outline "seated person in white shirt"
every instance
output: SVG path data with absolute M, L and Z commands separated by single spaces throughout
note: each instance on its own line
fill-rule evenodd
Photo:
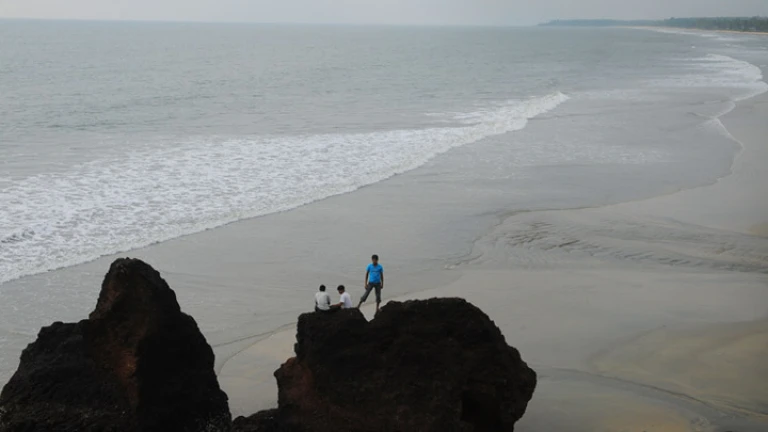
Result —
M 353 308 L 352 300 L 350 294 L 345 291 L 345 287 L 343 285 L 339 285 L 337 289 L 340 295 L 340 302 L 333 306 L 343 309 L 349 309 Z
M 327 312 L 331 310 L 331 300 L 329 295 L 326 291 L 325 285 L 320 285 L 319 290 L 315 295 L 315 312 Z

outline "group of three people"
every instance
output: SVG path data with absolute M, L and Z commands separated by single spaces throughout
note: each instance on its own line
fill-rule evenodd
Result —
M 376 314 L 379 310 L 381 301 L 381 292 L 384 284 L 383 267 L 378 263 L 379 259 L 378 255 L 372 255 L 371 262 L 366 269 L 365 282 L 365 292 L 359 301 L 358 308 L 365 302 L 372 291 L 374 291 L 376 296 Z M 321 285 L 315 296 L 315 310 L 319 312 L 326 312 L 339 309 L 345 309 L 354 308 L 350 294 L 346 292 L 344 285 L 339 285 L 337 289 L 340 296 L 340 301 L 333 305 L 329 295 L 326 291 L 325 285 Z

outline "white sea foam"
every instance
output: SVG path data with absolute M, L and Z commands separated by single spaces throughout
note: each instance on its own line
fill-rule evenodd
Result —
M 331 134 L 304 136 L 193 140 L 134 153 L 117 160 L 100 160 L 73 167 L 66 172 L 43 174 L 16 180 L 0 191 L 0 283 L 23 276 L 71 265 L 207 229 L 242 219 L 286 210 L 337 194 L 345 193 L 421 166 L 440 153 L 492 136 L 522 129 L 529 119 L 551 110 L 568 99 L 563 93 L 522 101 L 511 101 L 493 109 L 474 112 L 456 126 L 415 130 L 399 130 L 354 134 Z
M 695 36 L 725 42 L 743 41 L 747 37 L 751 36 L 747 33 L 740 34 L 732 33 L 726 33 L 711 31 L 692 29 L 661 28 L 646 27 L 641 28 L 659 33 Z
M 691 74 L 684 74 L 651 81 L 652 86 L 667 88 L 677 88 L 681 87 L 696 88 L 724 88 L 733 90 L 733 100 L 738 101 L 748 99 L 768 91 L 768 84 L 764 81 L 761 69 L 751 63 L 723 55 L 710 54 L 699 58 L 680 60 L 683 64 L 691 70 Z

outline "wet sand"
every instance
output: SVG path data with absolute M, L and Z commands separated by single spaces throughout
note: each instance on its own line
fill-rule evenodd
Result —
M 764 277 L 667 270 L 612 269 L 607 267 L 582 270 L 454 270 L 462 274 L 459 280 L 447 286 L 401 297 L 397 300 L 450 296 L 465 297 L 485 311 L 499 325 L 509 343 L 520 349 L 525 360 L 539 373 L 540 385 L 518 430 L 527 431 L 551 430 L 585 431 L 606 430 L 712 430 L 755 422 L 752 428 L 736 430 L 761 430 L 755 412 L 746 412 L 747 406 L 725 406 L 701 391 L 684 392 L 674 384 L 680 379 L 678 373 L 682 368 L 699 377 L 697 383 L 716 386 L 712 394 L 723 397 L 743 389 L 753 388 L 746 396 L 756 405 L 768 406 L 768 400 L 754 380 L 767 372 L 761 361 L 768 353 L 768 344 L 760 343 L 765 334 L 765 322 L 734 327 L 730 320 L 748 321 L 762 318 L 766 311 L 757 305 L 765 302 Z M 291 355 L 296 329 L 290 328 L 251 346 L 225 363 L 219 376 L 222 385 L 228 393 L 233 413 L 240 415 L 275 406 L 277 389 L 271 372 Z M 637 335 L 645 336 L 677 326 L 688 328 L 701 339 L 691 339 L 690 349 L 664 364 L 646 363 L 637 350 L 646 351 L 651 357 L 659 346 L 647 343 L 639 344 Z M 730 353 L 721 364 L 697 366 L 704 358 L 694 353 L 699 342 Z M 729 344 L 720 335 L 710 331 L 698 331 L 698 326 L 723 327 L 744 338 L 740 342 Z M 667 342 L 651 339 L 665 349 L 679 347 L 681 342 L 670 337 Z M 368 305 L 363 310 L 370 319 L 374 311 Z M 705 429 L 685 428 L 696 424 L 707 425 Z M 723 413 L 734 418 L 721 423 Z M 648 374 L 655 379 L 645 379 L 641 374 Z
M 748 414 L 768 419 L 768 389 L 765 385 L 768 380 L 768 370 L 765 366 L 765 356 L 768 350 L 768 319 L 752 322 L 744 322 L 720 324 L 705 324 L 686 326 L 657 328 L 595 356 L 593 363 L 596 371 L 603 375 L 615 376 L 664 388 L 676 393 L 688 395 L 720 409 Z
M 640 201 L 589 209 L 535 212 L 501 215 L 495 228 L 475 242 L 472 253 L 449 268 L 416 281 L 431 289 L 419 291 L 418 284 L 404 287 L 416 293 L 398 296 L 385 290 L 384 295 L 398 300 L 451 296 L 464 297 L 481 308 L 500 326 L 509 343 L 519 348 L 525 360 L 539 373 L 540 383 L 525 417 L 520 421 L 518 431 L 763 431 L 768 429 L 768 393 L 764 384 L 768 376 L 768 245 L 760 228 L 768 217 L 768 142 L 768 97 L 764 95 L 744 102 L 723 121 L 742 148 L 734 161 L 731 174 L 707 186 Z M 296 329 L 289 325 L 284 330 L 265 335 L 258 342 L 248 341 L 221 359 L 220 380 L 236 416 L 276 405 L 276 387 L 272 373 L 291 354 Z M 373 308 L 368 304 L 362 310 L 371 318 Z

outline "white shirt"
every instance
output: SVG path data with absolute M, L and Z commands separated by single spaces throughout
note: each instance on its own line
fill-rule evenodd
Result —
M 343 303 L 342 306 L 343 309 L 348 309 L 353 308 L 353 305 L 350 294 L 348 292 L 344 292 L 340 297 L 340 303 Z
M 320 291 L 315 294 L 315 302 L 318 309 L 326 311 L 330 309 L 330 304 L 331 300 L 328 292 Z

